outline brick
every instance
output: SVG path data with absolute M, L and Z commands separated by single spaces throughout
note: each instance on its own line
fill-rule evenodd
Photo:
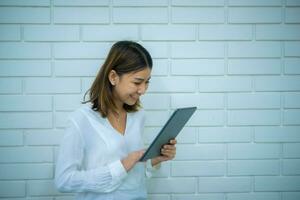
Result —
M 141 34 L 142 40 L 161 40 L 166 41 L 171 40 L 183 40 L 181 41 L 188 40 L 195 40 L 196 38 L 196 27 L 192 25 L 143 25 L 141 28 Z
M 113 22 L 116 23 L 144 23 L 142 24 L 151 23 L 167 23 L 168 21 L 168 16 L 167 7 L 156 7 L 158 8 L 150 7 L 135 8 L 129 7 L 117 7 L 113 8 Z
M 38 0 L 40 1 L 32 0 L 2 0 L 0 3 L 1 6 L 50 6 L 50 1 L 48 0 Z
M 54 7 L 53 13 L 54 23 L 57 24 L 105 24 L 109 23 L 109 8 L 105 7 Z
M 280 164 L 278 160 L 236 160 L 234 161 L 229 161 L 228 164 L 228 175 L 233 176 L 243 176 L 262 175 L 279 175 L 280 171 Z
M 148 194 L 148 199 L 151 200 L 170 200 L 170 196 L 169 195 L 165 195 L 161 194 L 162 195 L 158 194 L 159 195 L 155 194 Z
M 296 74 L 300 74 L 300 59 L 298 58 L 287 58 L 285 59 L 284 68 L 284 73 L 287 74 L 292 74 L 290 75 Z
M 284 55 L 288 57 L 299 57 L 300 55 L 300 42 L 296 41 L 298 42 L 292 41 L 294 42 L 284 42 Z
M 71 0 L 54 0 L 53 2 L 54 6 L 108 6 L 109 4 L 109 0 L 100 0 L 102 1 L 96 0 L 88 0 L 90 1 L 82 0 L 75 0 L 77 1 Z
M 181 131 L 179 135 L 176 137 L 178 144 L 188 144 L 186 143 L 192 144 L 197 143 L 197 129 L 194 127 L 184 127 Z
M 200 77 L 199 80 L 199 91 L 202 92 L 234 92 L 251 91 L 252 86 L 251 79 L 250 77 L 204 77 Z
M 164 178 L 162 177 L 166 178 L 170 177 L 170 167 L 171 169 L 170 164 L 171 166 L 170 162 L 166 162 L 166 163 L 161 164 L 161 166 L 159 170 L 156 170 L 152 172 L 152 177 L 150 178 Z
M 0 181 L 0 196 L 5 198 L 10 197 L 25 197 L 26 193 L 26 186 L 24 181 Z
M 81 84 L 79 79 L 69 78 L 30 78 L 25 81 L 25 92 L 31 94 L 42 93 L 40 94 L 55 93 L 79 93 L 80 91 Z
M 192 161 L 201 160 L 220 160 L 224 159 L 225 148 L 224 145 L 220 144 L 207 144 L 195 145 L 177 144 L 177 150 L 175 158 L 176 161 L 185 160 L 194 160 Z
M 224 75 L 224 68 L 225 64 L 223 59 L 200 59 L 202 60 L 194 59 L 187 59 L 189 60 L 183 59 L 175 59 L 177 60 L 172 60 L 171 73 L 173 75 Z
M 300 192 L 282 192 L 282 199 L 287 200 L 295 200 L 300 198 Z
M 0 150 L 0 163 L 36 163 L 53 162 L 53 153 L 52 148 L 48 147 L 1 147 Z
M 45 196 L 61 195 L 55 187 L 53 180 L 32 180 L 27 182 L 27 194 L 31 196 Z
M 223 110 L 204 110 L 200 111 L 196 111 L 196 112 L 187 123 L 188 125 L 195 126 L 223 126 L 224 124 L 224 114 Z
M 0 78 L 0 94 L 14 94 L 21 93 L 22 91 L 22 80 L 15 78 Z
M 52 111 L 52 101 L 51 96 L 34 96 L 14 95 L 15 96 L 7 95 L 2 95 L 0 101 L 0 111 Z
M 258 91 L 298 91 L 300 88 L 300 77 L 296 76 L 287 76 L 279 77 L 273 76 L 275 77 L 257 77 L 254 79 L 255 83 L 255 90 Z
M 255 191 L 259 192 L 262 191 L 292 191 L 299 190 L 300 188 L 300 178 L 298 177 L 294 177 L 288 176 L 290 177 L 280 176 L 259 176 L 254 178 L 254 187 Z
M 113 6 L 122 6 L 135 7 L 152 6 L 168 6 L 168 0 L 155 0 L 151 1 L 143 0 L 133 0 L 129 1 L 119 0 L 113 0 Z
M 36 113 L 19 112 L 17 113 L 15 112 L 11 113 L 0 113 L 0 128 L 52 128 L 52 113 L 48 112 L 34 112 Z
M 61 94 L 63 95 L 55 95 L 54 98 L 54 109 L 57 111 L 72 111 L 80 107 L 81 103 L 83 100 L 83 95 L 67 95 Z
M 81 93 L 82 97 L 83 97 L 86 91 L 89 90 L 94 80 L 94 78 L 81 78 L 82 85 L 81 87 L 82 95 Z M 87 98 L 88 100 L 88 95 Z
M 139 36 L 138 35 L 139 30 L 137 25 L 100 25 L 98 26 L 83 26 L 82 35 L 83 33 L 83 40 L 86 41 L 113 41 L 120 40 L 120 38 L 128 40 L 138 40 Z
M 75 196 L 74 194 L 72 195 L 66 196 L 59 196 L 54 199 L 56 200 L 74 200 Z M 39 198 L 41 197 L 37 197 L 35 198 Z M 59 194 L 61 195 L 61 193 Z
M 281 8 L 271 7 L 251 7 L 245 8 L 247 7 L 230 7 L 228 11 L 228 19 L 229 23 L 281 23 Z
M 233 58 L 260 58 L 264 57 L 273 58 L 279 58 L 281 55 L 281 50 L 280 43 L 278 42 L 229 42 L 228 45 L 228 57 Z
M 233 93 L 228 95 L 227 103 L 228 109 L 264 109 L 271 108 L 269 109 L 276 108 L 280 109 L 280 94 L 276 93 Z
M 182 42 L 178 43 L 172 43 L 171 46 L 171 54 L 172 58 L 223 58 L 224 56 L 224 44 L 219 42 L 201 42 L 197 43 L 185 42 Z
M 290 110 L 285 110 L 284 113 L 284 117 L 283 121 L 284 125 L 300 125 L 300 109 L 296 110 L 288 109 Z
M 198 33 L 199 32 L 198 37 L 199 35 L 199 40 L 251 40 L 252 38 L 252 27 L 249 25 L 204 25 L 200 24 Z
M 0 71 L 0 76 L 25 76 L 23 77 L 30 76 L 51 76 L 51 62 L 49 61 L 35 60 L 34 61 L 30 60 L 21 60 L 23 61 L 15 60 L 1 60 L 0 63 L 0 68 L 2 68 Z
M 173 7 L 171 11 L 172 13 L 172 23 L 223 23 L 225 17 L 223 8 L 211 8 L 191 7 Z
M 283 174 L 286 175 L 300 175 L 300 159 L 284 159 L 283 162 Z
M 172 5 L 175 6 L 222 6 L 224 5 L 224 1 L 222 0 L 206 0 L 202 1 L 194 0 L 187 0 L 183 1 L 179 0 L 172 0 Z
M 47 146 L 52 145 L 59 145 L 61 140 L 64 133 L 64 130 L 31 130 L 25 132 L 25 144 L 28 145 L 43 145 Z
M 147 94 L 144 96 L 142 96 L 141 101 L 144 108 L 144 109 L 151 110 L 168 109 L 169 107 L 170 102 L 170 98 L 169 95 L 161 94 Z
M 178 194 L 172 195 L 172 200 L 220 200 L 225 198 L 224 195 L 224 194 L 217 193 L 211 194 Z
M 57 76 L 66 77 L 74 77 L 74 76 L 78 77 L 89 76 L 94 77 L 100 69 L 103 63 L 103 61 L 95 60 L 58 60 L 54 61 L 54 74 Z
M 287 0 L 286 3 L 287 6 L 300 6 L 300 4 L 299 0 Z
M 224 107 L 224 94 L 218 93 L 202 93 L 198 94 L 172 94 L 171 99 L 171 108 L 186 107 L 190 107 L 195 106 L 199 109 L 223 109 Z
M 110 46 L 108 43 L 64 43 L 66 44 L 56 43 L 58 44 L 54 44 L 54 57 L 57 58 L 88 58 L 90 59 L 95 58 L 93 59 L 105 58 L 109 50 Z
M 196 79 L 192 77 L 188 78 L 189 77 L 166 77 L 162 78 L 158 77 L 152 77 L 151 79 L 151 83 L 149 86 L 148 91 L 151 92 L 192 92 L 196 91 Z M 173 86 L 176 85 L 176 87 Z
M 281 0 L 229 0 L 228 4 L 230 5 L 228 6 L 280 6 L 282 5 Z
M 211 177 L 205 178 L 207 177 L 201 177 L 200 179 L 199 177 L 198 187 L 198 191 L 202 193 L 210 193 L 215 192 L 213 193 L 220 192 L 218 193 L 229 192 L 250 192 L 252 188 L 252 183 L 251 178 L 245 177 L 236 177 L 232 178 L 228 177 Z
M 166 123 L 168 119 L 171 114 L 167 111 L 150 111 L 146 112 L 146 118 L 145 125 L 148 126 L 162 126 Z
M 255 127 L 255 141 L 258 142 L 300 142 L 299 127 L 295 126 L 288 126 L 286 127 Z
M 256 40 L 300 40 L 300 26 L 298 25 L 257 25 L 256 28 Z
M 55 113 L 54 122 L 54 126 L 57 128 L 65 128 L 67 125 L 67 121 L 71 112 L 57 112 Z
M 252 138 L 252 132 L 251 128 L 247 127 L 200 127 L 199 130 L 198 139 L 198 143 L 217 143 L 236 142 L 250 142 Z
M 194 193 L 196 190 L 196 179 L 194 178 L 173 178 L 169 179 L 157 178 L 154 178 L 147 180 L 147 184 L 148 192 L 151 193 Z M 164 185 L 164 187 L 159 187 L 162 185 Z
M 34 25 L 36 26 L 26 26 L 24 29 L 24 40 L 27 41 L 75 41 L 79 41 L 79 26 L 53 25 L 54 26 L 44 25 L 40 26 Z
M 229 60 L 228 61 L 228 74 L 237 75 L 248 75 L 246 74 L 253 75 L 258 75 L 263 74 L 261 75 L 270 74 L 280 74 L 281 72 L 281 63 L 280 59 L 231 59 Z
M 299 23 L 300 21 L 300 8 L 298 7 L 290 7 L 292 8 L 287 7 L 285 10 L 285 22 L 288 23 Z
M 229 144 L 228 147 L 228 159 L 278 159 L 280 155 L 280 145 L 278 144 Z
M 28 200 L 54 200 L 50 197 L 43 197 L 39 196 L 41 197 L 36 197 L 28 198 Z M 70 195 L 69 198 L 70 199 L 67 199 L 68 197 L 59 197 L 55 198 L 55 200 L 59 200 L 59 199 L 63 200 L 71 200 L 70 197 Z
M 50 8 L 46 8 L 38 7 L 35 8 L 31 7 L 0 7 L 0 23 L 12 23 L 10 24 L 16 23 L 20 24 L 21 23 L 31 23 L 29 24 L 36 23 L 50 23 Z
M 4 43 L 0 44 L 0 59 L 20 59 L 43 58 L 50 58 L 51 56 L 50 48 L 50 44 L 34 43 L 16 43 L 10 42 L 12 43 Z
M 177 177 L 200 176 L 224 176 L 226 172 L 226 165 L 224 161 L 191 161 L 187 162 L 181 161 L 179 162 L 174 162 L 172 163 L 171 174 L 173 177 Z
M 20 26 L 14 25 L 1 25 L 0 28 L 0 41 L 16 41 L 20 40 L 21 36 L 20 30 Z
M 300 108 L 300 93 L 285 93 L 284 96 L 284 108 Z
M 1 180 L 9 180 L 28 179 L 48 179 L 53 178 L 53 165 L 51 164 L 1 164 L 0 167 L 0 176 Z
M 23 145 L 23 135 L 22 131 L 16 130 L 1 130 L 0 133 L 0 145 L 1 147 L 8 146 L 16 146 Z
M 151 55 L 151 57 L 155 59 L 158 58 L 168 58 L 169 56 L 169 48 L 167 43 L 165 42 L 142 42 L 139 44 L 143 45 Z
M 228 111 L 228 125 L 233 126 L 240 126 L 259 125 L 279 125 L 280 123 L 280 111 L 278 110 L 230 110 L 232 111 Z
M 250 192 L 252 193 L 231 193 L 227 194 L 227 200 L 254 200 L 252 199 L 259 200 L 280 200 L 280 194 L 277 192 L 260 192 L 254 193 Z
M 168 75 L 169 67 L 169 65 L 168 60 L 164 59 L 154 59 L 153 62 L 153 66 L 151 74 L 154 76 L 164 76 Z
M 286 143 L 288 144 L 283 144 L 283 157 L 286 158 L 300 158 L 300 143 L 288 143 L 290 144 Z

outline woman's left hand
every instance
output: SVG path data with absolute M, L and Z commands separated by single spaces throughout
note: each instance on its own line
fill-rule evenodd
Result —
M 175 145 L 177 144 L 177 140 L 175 139 L 171 140 L 170 140 L 169 144 L 165 144 L 161 149 L 161 156 L 156 157 L 152 159 L 152 164 L 153 166 L 160 163 L 161 162 L 171 160 L 175 157 L 176 153 L 176 149 Z

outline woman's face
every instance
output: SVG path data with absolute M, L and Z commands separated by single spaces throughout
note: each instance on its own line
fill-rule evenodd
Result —
M 143 95 L 146 91 L 148 87 L 149 81 L 151 77 L 151 69 L 147 67 L 142 70 L 137 72 L 135 72 L 127 73 L 120 76 L 118 76 L 114 70 L 112 70 L 109 76 L 110 81 L 113 86 L 113 92 L 115 99 L 121 103 L 124 103 L 128 105 L 134 105 L 137 101 L 141 95 Z

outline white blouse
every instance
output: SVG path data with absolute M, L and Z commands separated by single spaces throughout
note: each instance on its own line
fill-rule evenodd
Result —
M 145 115 L 143 109 L 134 113 L 127 113 L 126 123 L 126 127 L 124 135 L 120 134 L 117 130 L 113 128 L 107 118 L 103 118 L 99 113 L 92 110 L 90 104 L 87 104 L 82 106 L 70 115 L 63 139 L 61 143 L 58 159 L 56 164 L 55 183 L 60 192 L 76 192 L 76 200 L 122 200 L 147 199 L 147 194 L 145 180 L 145 176 L 150 177 L 152 171 L 156 168 L 153 168 L 149 159 L 147 163 L 139 162 L 127 173 L 121 162 L 130 152 L 136 151 L 144 148 L 142 137 L 145 119 Z

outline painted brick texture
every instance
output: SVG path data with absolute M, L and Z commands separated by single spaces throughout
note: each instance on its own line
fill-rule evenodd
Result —
M 145 145 L 149 144 L 174 110 L 179 107 L 197 106 L 197 111 L 178 137 L 177 154 L 175 159 L 165 163 L 147 182 L 149 200 L 300 200 L 300 0 L 292 0 L 110 0 L 0 0 L 0 199 L 13 200 L 72 200 L 74 195 L 60 193 L 55 189 L 53 181 L 55 164 L 60 140 L 63 136 L 67 115 L 78 107 L 105 58 L 112 44 L 119 40 L 132 40 L 140 43 L 147 48 L 153 57 L 154 65 L 148 93 L 142 98 L 147 117 L 144 139 Z

